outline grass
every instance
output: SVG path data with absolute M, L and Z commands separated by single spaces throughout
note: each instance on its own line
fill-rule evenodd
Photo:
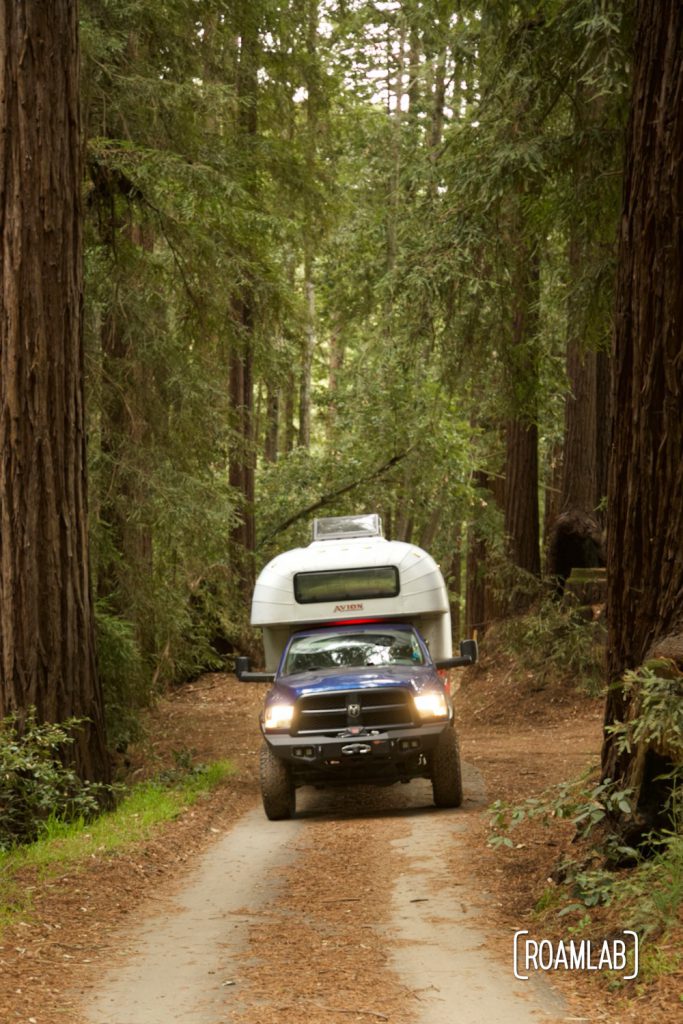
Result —
M 169 785 L 154 781 L 143 783 L 133 788 L 113 811 L 105 813 L 89 823 L 81 819 L 69 823 L 51 819 L 45 823 L 41 837 L 33 843 L 0 853 L 0 931 L 13 921 L 30 911 L 31 895 L 17 879 L 17 874 L 25 868 L 36 868 L 40 878 L 49 877 L 96 855 L 105 855 L 129 848 L 149 838 L 160 824 L 176 818 L 204 794 L 211 791 L 232 774 L 233 768 L 228 761 L 220 761 L 195 770 Z

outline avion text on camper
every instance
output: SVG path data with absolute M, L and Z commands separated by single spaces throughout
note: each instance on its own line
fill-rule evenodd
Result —
M 363 603 L 347 603 L 345 604 L 337 604 L 334 609 L 334 613 L 345 613 L 350 612 L 361 611 L 365 608 Z

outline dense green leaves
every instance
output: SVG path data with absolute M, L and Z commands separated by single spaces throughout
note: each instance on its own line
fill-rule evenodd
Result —
M 72 719 L 59 725 L 37 722 L 34 709 L 28 712 L 20 726 L 15 716 L 0 720 L 0 851 L 5 851 L 16 845 L 34 840 L 48 821 L 67 821 L 90 818 L 96 814 L 108 787 L 81 781 L 73 768 L 64 763 L 66 752 L 82 722 Z
M 623 4 L 567 0 L 505 4 L 428 0 L 275 2 L 271 0 L 88 0 L 83 11 L 84 101 L 88 139 L 87 221 L 87 298 L 94 531 L 98 592 L 110 618 L 126 622 L 149 679 L 175 676 L 209 662 L 215 637 L 244 646 L 248 603 L 236 547 L 253 546 L 256 569 L 280 547 L 307 540 L 310 507 L 325 513 L 378 510 L 391 534 L 430 546 L 455 584 L 471 524 L 493 544 L 492 524 L 502 522 L 480 484 L 505 474 L 505 424 L 512 418 L 538 431 L 542 473 L 562 437 L 565 348 L 573 330 L 595 349 L 608 335 L 625 70 Z M 255 541 L 239 524 L 255 512 Z M 214 610 L 197 616 L 199 591 Z M 572 239 L 582 255 L 572 263 Z

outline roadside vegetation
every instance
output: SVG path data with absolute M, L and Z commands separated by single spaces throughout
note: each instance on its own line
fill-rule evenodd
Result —
M 656 660 L 625 674 L 621 684 L 626 691 L 638 690 L 637 714 L 607 727 L 620 748 L 634 752 L 633 762 L 653 776 L 649 783 L 653 798 L 649 805 L 636 805 L 634 786 L 603 776 L 598 761 L 577 777 L 567 779 L 521 801 L 496 800 L 489 808 L 489 844 L 502 861 L 540 845 L 556 850 L 552 860 L 534 865 L 533 922 L 530 927 L 546 937 L 600 940 L 633 928 L 642 940 L 639 978 L 624 988 L 635 998 L 646 996 L 649 984 L 682 971 L 683 853 L 683 675 L 672 661 Z M 606 684 L 601 620 L 588 622 L 553 602 L 505 623 L 495 634 L 493 649 L 512 653 L 513 671 L 520 677 L 533 671 L 535 690 L 566 688 L 596 696 Z M 608 984 L 614 988 L 624 987 L 617 975 L 611 975 Z
M 12 718 L 0 724 L 0 930 L 30 910 L 32 887 L 25 887 L 25 872 L 32 869 L 39 881 L 54 877 L 97 856 L 113 855 L 146 841 L 163 823 L 173 820 L 232 775 L 233 767 L 223 759 L 209 764 L 194 764 L 191 751 L 176 751 L 173 767 L 160 772 L 157 777 L 131 786 L 121 784 L 105 787 L 80 782 L 63 762 L 59 752 L 73 738 L 68 732 L 78 728 L 78 723 L 66 723 L 65 727 L 38 725 L 31 716 L 20 735 Z M 103 803 L 115 804 L 115 809 L 102 811 Z
M 604 618 L 604 607 L 580 608 L 571 598 L 560 604 L 547 587 L 525 615 L 509 617 L 496 624 L 490 637 L 494 650 L 505 651 L 512 655 L 520 671 L 533 671 L 536 687 L 540 690 L 550 683 L 560 681 L 565 685 L 595 696 L 604 694 L 606 675 L 605 646 L 607 633 Z

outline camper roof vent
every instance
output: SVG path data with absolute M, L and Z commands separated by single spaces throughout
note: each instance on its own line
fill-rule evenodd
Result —
M 379 537 L 383 536 L 381 520 L 378 514 L 366 514 L 364 515 L 316 518 L 313 522 L 313 541 Z

